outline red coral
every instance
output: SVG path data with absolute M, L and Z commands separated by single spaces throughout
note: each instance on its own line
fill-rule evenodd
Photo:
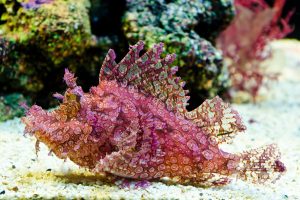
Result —
M 129 52 L 118 65 L 115 61 L 116 56 L 113 50 L 109 50 L 100 72 L 100 82 L 98 86 L 92 87 L 88 93 L 84 93 L 76 83 L 76 77 L 66 69 L 64 79 L 68 87 L 63 97 L 58 94 L 54 95 L 64 101 L 56 110 L 48 112 L 35 105 L 27 111 L 27 116 L 21 119 L 26 125 L 25 132 L 35 136 L 37 140 L 44 143 L 60 158 L 68 158 L 80 166 L 86 167 L 96 172 L 104 172 L 115 176 L 141 180 L 158 180 L 164 177 L 169 177 L 171 181 L 180 183 L 207 186 L 223 185 L 229 182 L 231 176 L 235 175 L 246 180 L 251 179 L 255 182 L 262 182 L 276 179 L 285 169 L 284 165 L 279 161 L 280 154 L 274 145 L 239 154 L 230 154 L 219 149 L 219 143 L 228 142 L 240 131 L 246 130 L 238 113 L 218 97 L 211 100 L 207 100 L 198 108 L 190 112 L 185 109 L 188 98 L 183 88 L 184 82 L 174 75 L 177 68 L 168 67 L 175 60 L 175 55 L 168 55 L 164 58 L 160 58 L 163 44 L 158 44 L 140 57 L 139 54 L 144 44 L 140 42 L 130 48 Z
M 235 5 L 237 14 L 230 26 L 221 34 L 217 40 L 217 46 L 223 51 L 224 57 L 230 60 L 229 69 L 230 77 L 232 82 L 232 86 L 235 91 L 245 91 L 251 94 L 255 98 L 257 95 L 260 88 L 263 83 L 264 78 L 273 78 L 277 76 L 273 74 L 266 74 L 262 68 L 261 63 L 270 56 L 270 51 L 267 51 L 266 46 L 271 40 L 279 39 L 284 37 L 293 30 L 288 23 L 293 12 L 289 13 L 286 18 L 281 18 L 282 9 L 285 4 L 285 0 L 276 0 L 273 7 L 271 7 L 263 0 L 235 0 Z

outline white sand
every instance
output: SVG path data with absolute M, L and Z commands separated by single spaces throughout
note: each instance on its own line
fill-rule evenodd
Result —
M 300 199 L 300 82 L 300 43 L 291 42 L 280 42 L 272 43 L 276 53 L 275 63 L 270 61 L 272 68 L 282 71 L 282 75 L 278 82 L 271 85 L 266 100 L 255 105 L 251 104 L 234 106 L 241 114 L 249 130 L 237 137 L 232 145 L 224 145 L 225 150 L 240 151 L 272 143 L 277 143 L 282 153 L 282 161 L 286 164 L 288 171 L 281 179 L 274 184 L 256 185 L 237 180 L 224 187 L 206 189 L 189 186 L 173 185 L 169 186 L 162 183 L 154 183 L 146 189 L 120 189 L 114 185 L 103 183 L 101 177 L 94 177 L 91 173 L 79 168 L 71 162 L 58 159 L 54 156 L 48 156 L 48 150 L 43 144 L 37 158 L 35 154 L 35 142 L 33 138 L 23 137 L 23 126 L 18 119 L 5 122 L 0 124 L 0 199 L 55 199 L 77 199 L 81 198 L 88 199 L 270 199 Z M 248 123 L 251 118 L 255 123 Z

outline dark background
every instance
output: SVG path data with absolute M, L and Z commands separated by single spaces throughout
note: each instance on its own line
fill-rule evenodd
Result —
M 286 4 L 283 10 L 283 16 L 287 16 L 285 15 L 290 11 L 294 9 L 295 10 L 294 14 L 291 19 L 290 23 L 293 28 L 294 26 L 294 31 L 287 36 L 289 38 L 295 38 L 300 39 L 300 0 L 286 0 Z M 265 0 L 272 5 L 274 1 L 275 0 Z

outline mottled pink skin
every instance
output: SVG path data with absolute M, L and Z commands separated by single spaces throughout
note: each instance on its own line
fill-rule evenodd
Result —
M 64 129 L 69 128 L 68 138 L 69 142 L 72 141 L 73 145 L 68 145 L 64 143 L 57 145 L 57 140 L 61 132 L 57 132 L 55 137 L 48 136 L 43 132 L 48 129 L 47 124 L 44 130 L 45 124 L 41 124 L 41 120 L 35 125 L 36 131 L 38 130 L 44 133 L 40 135 L 35 131 L 35 136 L 41 141 L 49 145 L 56 155 L 62 158 L 67 157 L 79 165 L 88 167 L 97 172 L 107 172 L 122 177 L 146 180 L 158 179 L 164 177 L 181 177 L 176 181 L 200 182 L 206 177 L 203 173 L 210 173 L 215 171 L 224 170 L 224 175 L 232 174 L 236 170 L 233 168 L 229 169 L 227 165 L 230 162 L 237 162 L 234 156 L 229 160 L 229 154 L 226 154 L 219 150 L 216 142 L 209 141 L 209 135 L 206 134 L 195 124 L 181 116 L 167 110 L 165 105 L 160 101 L 152 97 L 148 97 L 139 93 L 134 88 L 121 87 L 114 81 L 102 81 L 98 87 L 93 87 L 90 94 L 83 94 L 80 98 L 81 109 L 78 114 L 77 119 L 64 124 Z M 87 142 L 78 147 L 76 145 L 79 139 L 73 132 L 71 125 L 78 123 L 77 127 L 92 127 L 90 134 L 87 138 Z M 37 106 L 33 106 L 28 112 L 28 117 L 42 117 L 36 111 L 41 109 Z M 87 153 L 82 153 L 89 150 L 91 154 Z M 55 119 L 50 123 L 55 124 Z M 36 116 L 30 116 L 32 112 Z
M 184 85 L 174 76 L 174 71 L 156 64 L 160 62 L 165 64 L 173 60 L 172 55 L 167 56 L 165 60 L 160 59 L 162 45 L 157 45 L 140 60 L 138 55 L 143 46 L 141 42 L 132 47 L 128 55 L 117 66 L 114 62 L 115 54 L 110 50 L 100 73 L 102 79 L 97 87 L 92 87 L 88 93 L 84 93 L 80 86 L 76 85 L 76 79 L 73 74 L 66 70 L 64 78 L 68 88 L 64 96 L 57 94 L 53 95 L 64 102 L 58 108 L 51 112 L 44 111 L 41 107 L 35 105 L 27 111 L 27 116 L 21 119 L 26 125 L 25 132 L 35 136 L 37 140 L 44 143 L 60 158 L 68 158 L 80 166 L 86 167 L 96 172 L 126 178 L 141 180 L 158 180 L 162 179 L 178 183 L 205 186 L 223 185 L 229 182 L 231 176 L 235 175 L 245 180 L 253 179 L 254 182 L 263 182 L 269 179 L 274 180 L 286 169 L 279 159 L 280 155 L 274 145 L 238 154 L 232 154 L 226 153 L 219 149 L 219 144 L 223 142 L 229 142 L 237 132 L 246 129 L 236 111 L 232 109 L 218 97 L 206 101 L 198 108 L 193 111 L 189 112 L 183 108 L 185 92 L 179 87 Z M 143 71 L 136 69 L 130 71 L 131 67 L 139 66 Z M 118 71 L 125 72 L 118 75 Z M 153 81 L 152 85 L 147 81 Z
M 229 160 L 235 162 L 233 157 L 230 159 L 224 157 L 224 153 L 218 149 L 217 143 L 209 140 L 209 135 L 206 134 L 195 124 L 181 116 L 168 111 L 163 103 L 152 97 L 147 97 L 134 91 L 129 92 L 127 88 L 119 87 L 115 82 L 102 82 L 99 87 L 97 93 L 110 100 L 109 106 L 115 104 L 114 116 L 122 123 L 110 133 L 110 143 L 113 147 L 115 144 L 122 143 L 123 139 L 134 137 L 131 144 L 127 144 L 128 149 L 113 152 L 107 152 L 110 154 L 100 161 L 100 163 L 95 170 L 108 171 L 116 175 L 129 178 L 140 179 L 154 179 L 164 177 L 173 177 L 178 176 L 182 178 L 192 179 L 195 181 L 204 177 L 199 174 L 222 170 L 227 170 L 226 175 L 233 173 L 236 169 L 228 169 L 227 164 Z M 137 135 L 128 133 L 119 134 L 119 127 L 123 128 L 132 126 L 134 124 L 133 132 L 137 132 Z M 130 148 L 135 148 L 136 152 L 131 152 Z

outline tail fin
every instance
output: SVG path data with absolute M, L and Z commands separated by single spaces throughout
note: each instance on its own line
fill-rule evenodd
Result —
M 238 172 L 238 177 L 244 180 L 249 181 L 256 183 L 263 183 L 269 181 L 274 182 L 279 179 L 282 174 L 287 170 L 283 163 L 279 161 L 280 157 L 280 153 L 278 149 L 277 145 L 273 144 L 266 147 L 263 147 L 245 152 L 239 155 L 240 156 L 240 160 L 239 164 L 237 168 Z

